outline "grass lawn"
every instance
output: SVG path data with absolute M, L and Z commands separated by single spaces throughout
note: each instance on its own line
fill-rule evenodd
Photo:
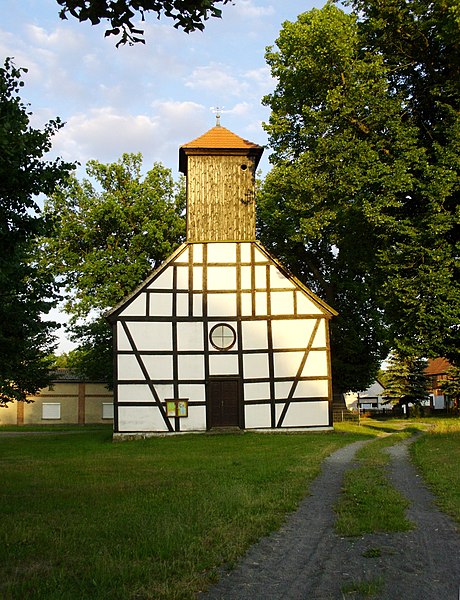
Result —
M 0 544 L 3 554 L 0 570 L 0 599 L 62 600 L 133 599 L 167 600 L 192 598 L 216 579 L 219 566 L 232 564 L 255 540 L 279 527 L 287 513 L 295 509 L 326 456 L 339 447 L 365 437 L 378 437 L 358 453 L 358 466 L 346 476 L 343 496 L 337 507 L 339 532 L 350 535 L 371 531 L 390 531 L 408 527 L 404 517 L 405 502 L 385 479 L 386 454 L 381 449 L 422 426 L 422 422 L 365 420 L 360 425 L 338 424 L 335 432 L 298 434 L 187 435 L 113 444 L 110 429 L 78 430 L 72 434 L 40 435 L 0 438 L 0 498 L 3 516 L 0 520 Z M 440 499 L 440 504 L 460 522 L 460 419 L 431 420 L 436 425 L 410 446 L 414 460 Z
M 384 448 L 394 444 L 411 434 L 407 432 L 398 432 L 369 443 L 357 453 L 358 465 L 345 473 L 342 493 L 334 508 L 337 515 L 335 526 L 336 532 L 341 535 L 356 536 L 368 533 L 404 531 L 412 528 L 412 524 L 406 519 L 405 514 L 408 502 L 389 482 L 386 472 L 386 467 L 390 461 L 389 455 L 383 451 Z
M 460 417 L 448 419 L 437 420 L 428 433 L 416 441 L 411 447 L 412 459 L 437 497 L 439 505 L 442 509 L 453 517 L 460 526 Z
M 0 438 L 0 498 L 2 509 L 0 524 L 0 546 L 3 550 L 0 571 L 0 598 L 15 599 L 177 599 L 191 598 L 215 579 L 218 567 L 235 561 L 252 542 L 280 526 L 287 512 L 293 511 L 306 492 L 308 484 L 318 473 L 321 461 L 334 450 L 369 433 L 363 428 L 357 433 L 262 434 L 226 435 L 188 435 L 113 444 L 110 431 L 77 432 L 71 435 L 38 435 Z
M 408 421 L 403 419 L 382 420 L 364 419 L 361 426 L 363 431 L 380 432 L 387 435 L 369 443 L 357 453 L 358 466 L 345 473 L 342 495 L 334 508 L 337 514 L 336 530 L 339 534 L 353 536 L 368 533 L 403 531 L 410 529 L 412 525 L 405 517 L 407 501 L 389 482 L 385 471 L 390 459 L 383 449 L 420 430 L 426 432 L 410 446 L 412 459 L 428 484 L 437 496 L 440 507 L 451 515 L 460 523 L 460 471 L 458 467 L 460 460 L 460 418 L 442 419 L 435 417 Z M 348 426 L 349 431 L 357 426 Z

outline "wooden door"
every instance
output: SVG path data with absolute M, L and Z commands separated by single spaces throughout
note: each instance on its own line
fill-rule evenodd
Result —
M 210 428 L 215 427 L 237 427 L 240 425 L 239 412 L 239 380 L 227 378 L 211 378 L 209 384 L 209 406 Z

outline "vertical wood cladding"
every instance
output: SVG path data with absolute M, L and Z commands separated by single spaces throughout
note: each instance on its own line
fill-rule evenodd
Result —
M 252 157 L 239 155 L 235 156 L 221 155 L 190 155 L 188 159 L 187 198 L 187 240 L 191 242 L 198 241 L 255 241 L 255 186 L 254 173 L 255 165 Z

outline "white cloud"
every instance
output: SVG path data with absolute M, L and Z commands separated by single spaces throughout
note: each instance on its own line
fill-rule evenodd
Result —
M 126 152 L 141 152 L 144 157 L 144 165 L 146 169 L 155 161 L 161 162 L 175 171 L 177 167 L 179 146 L 202 134 L 207 125 L 207 114 L 203 106 L 193 102 L 157 101 L 152 106 L 152 114 L 135 114 L 119 113 L 111 107 L 93 109 L 88 113 L 75 115 L 70 118 L 63 129 L 59 131 L 53 139 L 53 155 L 72 161 L 77 160 L 82 164 L 93 158 L 103 162 L 112 162 L 119 159 Z
M 232 75 L 228 66 L 218 63 L 213 63 L 206 66 L 200 66 L 195 69 L 186 80 L 185 86 L 192 89 L 200 89 L 210 91 L 220 96 L 229 94 L 233 96 L 237 96 L 246 92 L 247 86 L 246 82 Z
M 257 5 L 251 0 L 239 0 L 235 4 L 235 10 L 243 17 L 258 18 L 268 16 L 272 16 L 275 12 L 275 11 L 272 5 L 264 6 Z
M 117 159 L 125 152 L 132 152 L 145 151 L 155 138 L 158 126 L 154 119 L 145 115 L 139 115 L 117 114 L 111 107 L 91 109 L 88 114 L 78 114 L 71 117 L 67 122 L 64 128 L 54 137 L 53 144 L 54 152 L 67 160 L 78 160 L 85 163 L 90 157 L 105 162 Z

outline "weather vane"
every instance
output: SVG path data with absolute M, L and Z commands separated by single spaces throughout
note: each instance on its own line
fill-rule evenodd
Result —
M 216 115 L 216 126 L 220 126 L 220 118 L 224 107 L 221 107 L 217 106 L 215 107 L 211 107 L 211 111 Z

